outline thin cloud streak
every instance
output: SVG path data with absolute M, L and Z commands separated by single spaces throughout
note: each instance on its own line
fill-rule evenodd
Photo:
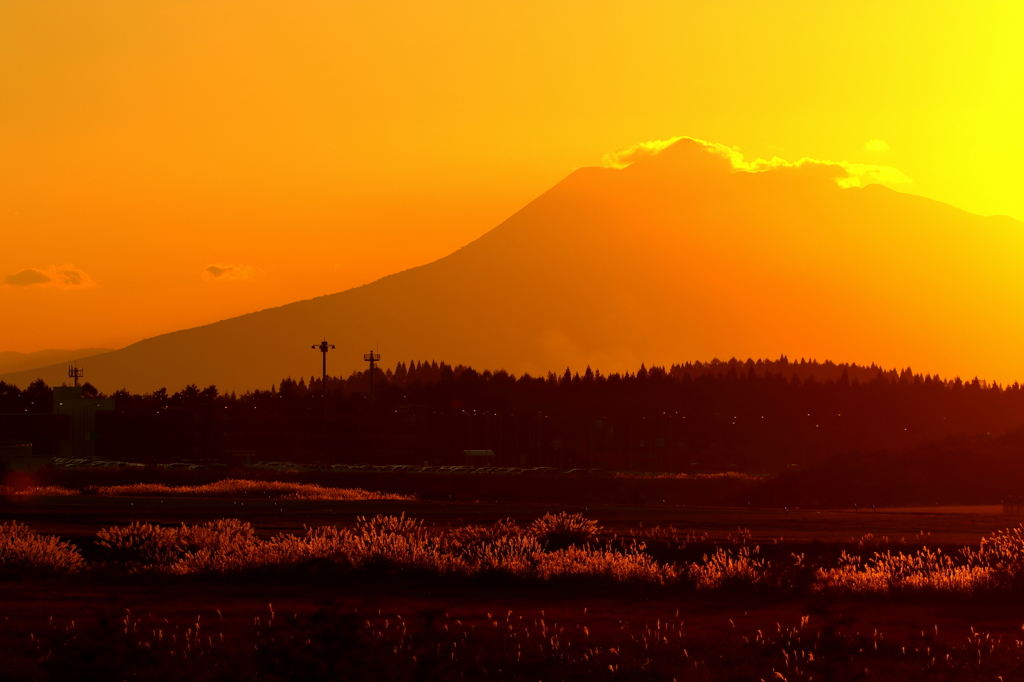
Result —
M 265 275 L 263 270 L 250 265 L 215 263 L 207 266 L 203 271 L 202 276 L 207 281 L 243 281 L 256 279 Z
M 51 265 L 44 269 L 32 268 L 25 268 L 4 278 L 3 284 L 8 286 L 23 287 L 50 287 L 60 289 L 78 289 L 96 286 L 96 284 L 89 275 L 72 264 L 68 263 L 60 266 Z

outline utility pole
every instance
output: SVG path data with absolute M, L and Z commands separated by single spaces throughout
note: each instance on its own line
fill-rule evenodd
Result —
M 324 414 L 324 422 L 326 427 L 328 418 L 327 407 L 327 388 L 326 381 L 327 377 L 326 366 L 326 358 L 328 351 L 335 348 L 335 346 L 330 344 L 325 340 L 318 345 L 313 345 L 312 349 L 321 351 L 322 355 L 322 384 L 323 392 Z
M 371 415 L 373 410 L 374 395 L 373 388 L 373 378 L 376 364 L 381 358 L 380 354 L 371 350 L 369 353 L 364 354 L 364 361 L 369 363 L 370 396 L 370 403 Z

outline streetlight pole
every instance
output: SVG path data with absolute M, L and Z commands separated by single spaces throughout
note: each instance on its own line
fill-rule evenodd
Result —
M 326 366 L 326 358 L 328 351 L 336 348 L 325 340 L 319 344 L 312 346 L 312 349 L 321 351 L 322 355 L 322 382 L 323 396 L 324 418 L 325 427 L 328 419 L 327 404 L 327 386 L 326 381 L 327 377 Z
M 373 389 L 373 381 L 374 371 L 376 367 L 376 364 L 381 358 L 380 354 L 371 350 L 370 352 L 364 355 L 364 361 L 369 362 L 369 375 L 370 397 L 370 410 L 372 415 L 373 409 L 373 400 L 374 396 Z

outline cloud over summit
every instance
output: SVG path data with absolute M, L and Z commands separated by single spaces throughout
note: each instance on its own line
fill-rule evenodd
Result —
M 640 143 L 605 154 L 602 160 L 602 167 L 623 168 L 642 158 L 655 155 L 667 147 L 682 139 L 681 135 L 664 140 L 654 140 Z
M 796 161 L 791 161 L 778 157 L 770 159 L 756 158 L 748 161 L 738 148 L 685 136 L 679 136 L 664 140 L 655 140 L 641 143 L 605 154 L 602 166 L 621 169 L 643 159 L 657 155 L 673 145 L 681 142 L 701 148 L 710 155 L 721 157 L 729 162 L 734 172 L 760 172 L 779 169 L 785 169 L 831 175 L 839 186 L 844 188 L 859 187 L 874 183 L 903 184 L 912 182 L 911 178 L 892 166 L 825 160 L 804 157 Z M 872 140 L 865 147 L 873 151 L 886 151 L 888 147 L 883 140 Z

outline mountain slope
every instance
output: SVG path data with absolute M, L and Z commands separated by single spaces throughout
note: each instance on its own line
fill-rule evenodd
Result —
M 0 352 L 0 373 L 24 372 L 54 364 L 72 362 L 80 358 L 84 358 L 108 351 L 110 349 L 100 348 L 88 348 L 75 350 L 57 349 L 51 349 L 27 353 L 23 353 L 10 351 Z
M 135 391 L 213 384 L 226 391 L 265 387 L 287 376 L 319 374 L 320 357 L 309 347 L 325 336 L 339 348 L 328 356 L 329 372 L 339 375 L 362 365 L 361 354 L 379 342 L 385 365 L 413 358 L 433 358 L 516 372 L 595 366 L 609 372 L 647 364 L 716 357 L 810 357 L 913 366 L 920 371 L 980 375 L 1003 381 L 1024 376 L 1024 359 L 1017 358 L 1024 336 L 1024 287 L 1017 276 L 1024 259 L 1024 224 L 1009 218 L 976 216 L 941 203 L 877 186 L 838 188 L 835 167 L 819 166 L 738 173 L 727 160 L 686 138 L 658 154 L 623 169 L 585 168 L 576 171 L 493 230 L 449 256 L 354 289 L 153 338 L 82 361 L 88 380 L 107 392 L 123 386 Z M 60 366 L 0 378 L 23 385 L 37 376 L 59 384 L 67 368 Z

